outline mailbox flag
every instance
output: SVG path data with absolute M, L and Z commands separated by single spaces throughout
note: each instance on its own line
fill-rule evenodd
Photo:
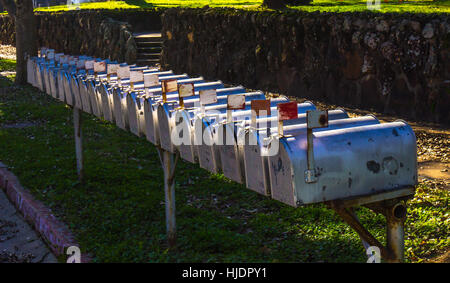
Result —
M 86 70 L 90 70 L 94 69 L 94 60 L 88 60 L 86 61 L 85 62 L 85 68 Z M 67 58 L 66 56 L 63 57 Z
M 60 60 L 60 64 L 68 64 L 68 62 L 69 56 L 67 55 L 61 55 Z
M 194 84 L 192 83 L 188 83 L 186 84 L 182 84 L 178 85 L 178 90 L 179 96 L 180 98 L 192 96 L 195 94 L 194 88 Z
M 107 67 L 107 73 L 108 75 L 113 74 L 117 74 L 117 71 L 120 65 L 121 64 L 108 64 Z
M 96 73 L 105 72 L 106 70 L 106 62 L 102 61 L 103 62 L 94 62 L 94 72 Z
M 133 83 L 140 82 L 144 81 L 143 71 L 141 70 L 132 70 L 134 71 L 130 71 L 130 83 Z
M 85 67 L 85 60 L 78 60 L 76 64 L 76 68 L 79 69 L 84 69 Z
M 146 88 L 156 86 L 160 85 L 159 84 L 159 78 L 157 74 L 144 74 L 144 87 Z
M 117 75 L 119 79 L 129 78 L 130 76 L 130 67 L 128 66 L 120 66 L 117 71 Z
M 177 80 L 164 80 L 162 84 L 162 89 L 164 93 L 173 92 L 177 91 L 178 89 Z
M 48 60 L 54 60 L 55 56 L 55 53 L 53 49 L 51 49 L 47 51 L 47 56 L 46 56 Z
M 310 110 L 306 112 L 307 114 L 307 128 L 309 129 L 322 128 L 328 127 L 328 110 Z
M 201 90 L 199 91 L 200 103 L 202 105 L 206 105 L 210 104 L 217 103 L 217 94 L 216 89 L 209 89 L 205 90 Z
M 293 101 L 294 102 L 281 103 L 277 105 L 278 115 L 278 120 L 281 121 L 289 120 L 298 118 L 298 109 L 297 102 Z
M 230 110 L 234 110 L 245 109 L 245 95 L 243 94 L 237 94 L 235 95 L 228 95 L 227 98 L 227 109 Z
M 256 116 L 260 116 L 261 114 L 266 115 L 271 115 L 270 100 L 252 100 L 251 103 L 251 110 L 255 112 Z

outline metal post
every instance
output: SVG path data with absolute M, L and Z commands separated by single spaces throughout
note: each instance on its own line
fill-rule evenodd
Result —
M 82 141 L 81 118 L 81 114 L 79 108 L 74 107 L 73 110 L 74 130 L 76 155 L 77 167 L 78 180 L 82 183 L 84 172 L 83 160 Z
M 170 249 L 174 249 L 176 245 L 176 217 L 175 194 L 175 189 L 174 174 L 176 166 L 179 156 L 178 154 L 174 154 L 161 148 L 158 148 L 158 152 L 160 157 L 161 164 L 163 168 L 164 174 L 165 205 L 166 219 L 166 227 L 168 244 Z
M 404 223 L 406 218 L 407 210 L 405 204 L 401 202 L 391 206 L 386 207 L 386 211 L 387 231 L 387 248 L 391 254 L 390 258 L 386 259 L 387 262 L 404 262 Z

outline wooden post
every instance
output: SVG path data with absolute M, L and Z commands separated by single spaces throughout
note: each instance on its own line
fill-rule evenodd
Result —
M 176 216 L 175 193 L 175 188 L 174 175 L 176 166 L 179 156 L 178 154 L 174 154 L 159 147 L 158 146 L 158 151 L 161 163 L 164 173 L 164 179 L 165 201 L 166 225 L 167 238 L 169 249 L 176 249 Z
M 74 107 L 73 110 L 74 129 L 75 141 L 76 158 L 77 164 L 77 169 L 78 179 L 81 183 L 83 180 L 84 171 L 83 160 L 82 140 L 81 119 L 81 112 L 79 108 Z

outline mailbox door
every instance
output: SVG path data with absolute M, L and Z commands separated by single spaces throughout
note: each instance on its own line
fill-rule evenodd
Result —
M 63 80 L 64 88 L 65 100 L 68 105 L 72 106 L 74 105 L 74 101 L 73 94 L 72 90 L 70 86 L 71 85 L 70 81 L 70 75 L 66 73 L 67 74 L 64 74 Z
M 220 155 L 214 141 L 210 120 L 209 118 L 201 118 L 199 117 L 194 120 L 194 138 L 195 146 L 198 154 L 199 166 L 213 173 L 219 173 L 221 165 L 220 159 Z
M 33 60 L 30 58 L 28 58 L 27 61 L 27 83 L 34 85 L 34 75 L 33 64 Z
M 90 104 L 90 100 L 88 96 L 87 87 L 87 82 L 84 80 L 80 80 L 79 88 L 80 92 L 80 96 L 82 101 L 83 111 L 88 113 L 92 114 L 91 106 Z
M 82 109 L 82 104 L 79 89 L 78 79 L 76 77 L 72 76 L 71 75 L 70 82 L 70 86 L 72 91 L 73 97 L 73 101 L 74 107 L 79 108 L 77 109 Z
M 101 107 L 101 111 L 103 114 L 103 118 L 108 121 L 110 122 L 114 122 L 113 109 L 114 108 L 111 108 L 110 98 L 110 94 L 108 92 L 107 85 L 100 83 L 97 88 L 100 97 Z
M 139 136 L 138 114 L 138 112 L 136 100 L 137 99 L 135 94 L 129 94 L 126 99 L 127 103 L 127 113 L 129 121 L 130 132 L 131 132 L 136 135 Z
M 61 70 L 57 73 L 57 77 L 58 95 L 58 99 L 63 102 L 65 102 L 65 96 L 64 89 L 65 91 L 63 79 L 64 77 L 64 72 L 65 71 Z
M 92 110 L 92 112 L 96 117 L 101 118 L 101 111 L 99 106 L 101 102 L 101 100 L 99 101 L 97 96 L 99 96 L 95 85 L 95 81 L 89 80 L 87 82 L 87 92 L 90 102 Z
M 49 95 L 51 95 L 50 85 L 49 78 L 49 70 L 50 66 L 44 66 L 43 72 L 44 84 L 45 92 Z
M 217 146 L 219 150 L 221 166 L 224 176 L 234 181 L 242 184 L 244 181 L 245 172 L 243 164 L 243 157 L 240 153 L 235 136 L 236 128 L 235 123 L 227 123 L 218 125 L 215 133 L 217 137 L 218 144 Z
M 267 157 L 262 155 L 261 150 L 261 144 L 260 137 L 255 130 L 251 129 L 247 129 L 245 135 L 245 145 L 243 148 L 244 156 L 245 176 L 246 186 L 250 189 L 266 196 L 270 196 L 270 184 Z
M 57 82 L 54 71 L 52 69 L 50 72 L 49 79 L 50 89 L 51 95 L 53 98 L 57 98 Z
M 145 98 L 143 97 L 139 97 L 138 100 L 137 108 L 136 108 L 138 119 L 138 135 L 140 136 L 144 136 L 145 134 L 145 126 L 144 107 L 144 102 Z
M 159 104 L 157 107 L 157 112 L 159 131 L 160 144 L 162 148 L 170 152 L 174 152 L 174 148 L 171 139 L 171 129 L 172 131 L 171 122 L 171 107 L 166 103 L 164 104 Z
M 179 131 L 179 137 L 181 144 L 177 148 L 180 154 L 181 158 L 192 163 L 196 163 L 196 157 L 194 147 L 194 130 L 192 124 L 192 120 L 190 116 L 186 110 L 177 110 L 175 114 L 175 124 Z
M 152 102 L 150 98 L 144 100 L 144 108 L 145 128 L 145 133 L 147 140 L 156 145 L 155 128 L 154 114 L 152 110 Z

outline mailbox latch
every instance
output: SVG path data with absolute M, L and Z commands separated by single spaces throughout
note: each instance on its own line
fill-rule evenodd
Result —
M 318 128 L 323 128 L 328 127 L 328 110 L 311 110 L 307 112 L 307 169 L 305 172 L 305 183 L 313 183 L 317 182 L 317 176 L 315 166 L 313 146 L 313 129 Z

